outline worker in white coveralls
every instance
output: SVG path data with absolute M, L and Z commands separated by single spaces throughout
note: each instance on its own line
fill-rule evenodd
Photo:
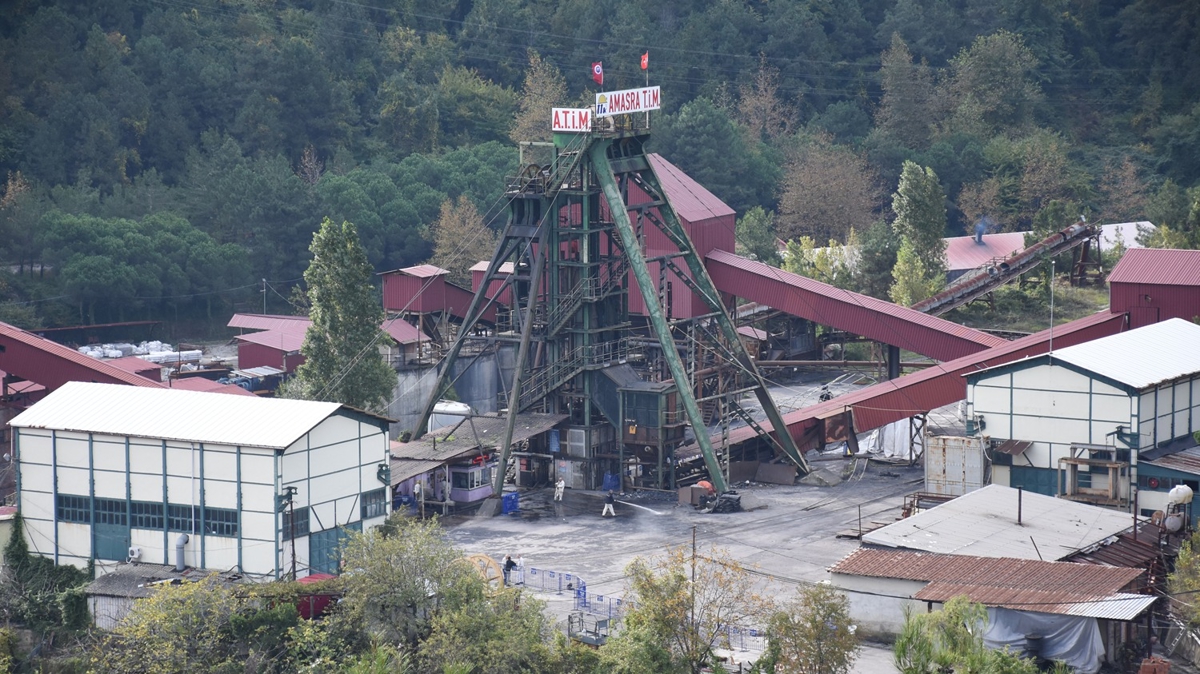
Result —
M 565 488 L 565 480 L 560 476 L 556 483 L 555 488 L 554 497 L 554 501 L 562 501 L 564 496 Z

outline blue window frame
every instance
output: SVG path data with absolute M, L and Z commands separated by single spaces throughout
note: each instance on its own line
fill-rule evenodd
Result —
M 286 511 L 283 513 L 281 530 L 282 540 L 290 540 L 293 536 L 298 537 L 304 536 L 310 534 L 310 511 L 308 507 L 296 508 L 293 511 Z
M 363 520 L 387 515 L 387 500 L 385 487 L 379 489 L 366 492 L 361 495 L 361 502 L 360 513 Z
M 126 507 L 126 501 L 122 500 L 103 498 L 94 498 L 95 520 L 95 524 L 104 524 L 118 526 L 128 526 L 128 519 Z
M 169 505 L 167 510 L 168 530 L 186 533 L 192 533 L 196 532 L 195 522 L 199 514 L 199 507 L 188 505 Z
M 134 501 L 131 504 L 131 525 L 134 528 L 161 530 L 164 528 L 164 508 L 162 503 Z
M 56 494 L 56 519 L 61 522 L 66 522 L 91 524 L 91 506 L 90 497 L 65 494 Z
M 236 510 L 217 508 L 204 508 L 204 532 L 209 535 L 229 537 L 236 537 L 238 533 L 238 514 Z
M 355 522 L 340 528 L 336 528 L 311 534 L 309 538 L 309 565 L 311 570 L 319 572 L 334 574 L 340 573 L 341 550 L 342 543 L 349 537 L 349 531 L 361 531 L 362 522 Z

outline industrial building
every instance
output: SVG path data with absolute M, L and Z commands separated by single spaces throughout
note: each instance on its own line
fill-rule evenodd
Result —
M 94 561 L 98 575 L 122 562 L 176 564 L 178 554 L 187 567 L 238 570 L 250 578 L 265 580 L 338 569 L 338 545 L 347 532 L 381 523 L 390 510 L 387 419 L 333 403 L 222 395 L 191 391 L 69 381 L 11 421 L 18 474 L 18 501 L 30 550 L 57 563 L 83 567 Z
M 1174 317 L 1158 323 L 969 374 L 966 407 L 970 431 L 988 435 L 997 448 L 992 457 L 992 482 L 1050 495 L 1060 494 L 1065 498 L 1129 509 L 1139 480 L 1139 453 L 1156 448 L 1196 446 L 1191 434 L 1200 429 L 1200 355 L 1195 347 L 1200 343 L 1200 325 Z M 1141 493 L 1138 508 L 1149 513 L 1166 508 L 1166 490 L 1152 489 Z

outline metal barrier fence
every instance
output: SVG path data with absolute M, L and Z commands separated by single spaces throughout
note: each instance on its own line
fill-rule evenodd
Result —
M 617 618 L 634 605 L 620 597 L 589 592 L 585 581 L 577 575 L 533 567 L 517 567 L 512 570 L 510 580 L 512 584 L 541 592 L 572 595 L 574 610 L 609 618 Z M 766 646 L 766 635 L 762 629 L 733 626 L 728 626 L 722 630 L 731 648 L 746 651 L 762 651 Z

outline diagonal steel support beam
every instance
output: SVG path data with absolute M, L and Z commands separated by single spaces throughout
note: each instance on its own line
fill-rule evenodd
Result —
M 752 378 L 757 385 L 755 393 L 774 430 L 775 438 L 787 457 L 791 459 L 803 473 L 809 473 L 810 469 L 791 436 L 753 360 L 745 350 L 727 310 L 719 300 L 720 296 L 693 244 L 672 208 L 668 206 L 659 209 L 660 221 L 648 218 L 685 253 L 683 257 L 691 273 L 691 277 L 697 288 L 697 293 L 715 314 L 721 332 L 732 351 L 736 361 Z M 653 199 L 665 201 L 665 193 L 651 167 L 636 171 L 635 182 Z
M 665 360 L 675 382 L 677 391 L 701 450 L 711 481 L 718 492 L 722 493 L 728 490 L 720 464 L 715 454 L 700 410 L 693 394 L 685 368 L 680 358 L 656 291 L 656 285 L 649 272 L 643 253 L 615 178 L 607 153 L 612 141 L 596 141 L 589 150 L 596 177 L 601 186 L 631 268 L 636 279 Z

